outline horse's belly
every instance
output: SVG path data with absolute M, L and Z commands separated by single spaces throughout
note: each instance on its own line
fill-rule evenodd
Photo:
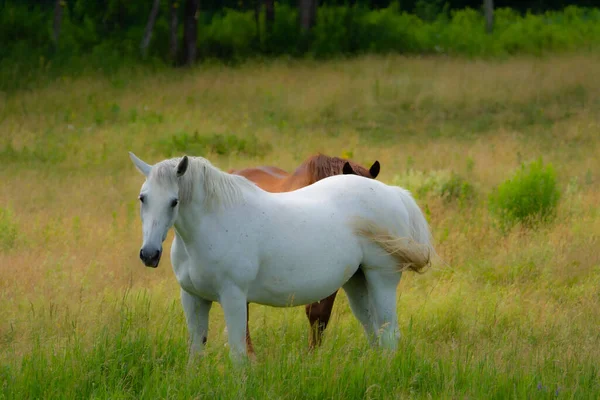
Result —
M 360 257 L 344 256 L 335 262 L 323 263 L 323 261 L 306 264 L 297 263 L 261 266 L 256 280 L 249 286 L 248 298 L 250 302 L 279 307 L 285 307 L 309 304 L 326 298 L 337 290 L 354 275 L 360 264 Z

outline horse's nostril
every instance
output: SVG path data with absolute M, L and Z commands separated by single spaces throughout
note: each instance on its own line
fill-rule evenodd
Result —
M 142 248 L 140 251 L 140 259 L 145 263 L 153 262 L 157 262 L 160 259 L 161 255 L 161 249 L 146 249 Z

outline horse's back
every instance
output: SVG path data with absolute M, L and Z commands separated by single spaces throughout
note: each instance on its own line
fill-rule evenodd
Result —
M 264 190 L 270 192 L 279 192 L 280 190 L 281 182 L 285 180 L 289 175 L 286 171 L 276 167 L 259 167 L 255 168 L 248 168 L 241 170 L 233 170 L 233 174 L 242 176 L 251 181 Z
M 289 193 L 281 193 L 276 195 L 284 202 L 310 202 L 321 208 L 331 207 L 332 212 L 338 213 L 342 212 L 350 216 L 356 216 L 370 219 L 377 223 L 382 223 L 386 224 L 392 219 L 402 218 L 405 222 L 408 218 L 408 210 L 402 197 L 410 196 L 409 192 L 395 186 L 391 186 L 379 181 L 355 175 L 335 175 L 321 180 L 311 185 Z

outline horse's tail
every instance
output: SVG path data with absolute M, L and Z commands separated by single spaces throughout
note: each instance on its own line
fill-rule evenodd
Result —
M 399 271 L 409 270 L 420 273 L 428 266 L 431 265 L 431 261 L 435 256 L 435 250 L 432 242 L 432 238 L 427 221 L 421 210 L 411 195 L 409 191 L 401 188 L 397 188 L 400 192 L 400 197 L 405 208 L 408 214 L 408 219 L 409 237 L 403 237 L 391 233 L 386 229 L 367 220 L 360 219 L 356 225 L 357 233 L 363 236 L 379 246 L 396 260 Z

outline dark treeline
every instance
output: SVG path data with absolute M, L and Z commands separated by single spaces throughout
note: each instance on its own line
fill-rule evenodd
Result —
M 533 12 L 542 12 L 552 10 L 559 10 L 571 5 L 582 7 L 591 7 L 598 6 L 598 0 L 495 0 L 494 5 L 498 8 L 508 7 L 520 12 L 525 12 L 529 10 Z M 419 9 L 419 3 L 434 5 L 442 7 L 447 4 L 449 10 L 469 8 L 481 8 L 482 0 L 403 0 L 398 2 L 400 10 L 413 13 Z M 135 3 L 140 6 L 148 8 L 153 0 L 72 0 L 67 2 L 70 8 L 75 7 L 75 3 L 91 7 L 91 10 L 105 9 L 117 7 L 126 7 L 130 4 Z M 246 10 L 254 9 L 259 0 L 201 0 L 200 6 L 203 10 L 212 11 L 218 11 L 228 8 Z M 389 7 L 394 0 L 322 0 L 317 2 L 319 6 L 325 6 L 364 5 L 373 9 Z M 57 1 L 53 0 L 20 0 L 19 3 L 34 6 L 41 6 L 51 10 Z M 300 0 L 279 0 L 276 4 L 297 7 Z M 10 3 L 12 0 L 0 0 L 0 5 Z
M 40 71 L 61 74 L 89 69 L 109 71 L 127 64 L 143 62 L 164 65 L 183 65 L 210 58 L 235 61 L 256 57 L 286 56 L 297 57 L 307 55 L 318 58 L 366 53 L 449 54 L 472 56 L 503 56 L 520 53 L 535 54 L 558 51 L 597 48 L 600 42 L 600 13 L 595 0 L 403 0 L 399 1 L 377 0 L 280 0 L 47 0 L 0 0 L 0 89 L 19 85 Z

